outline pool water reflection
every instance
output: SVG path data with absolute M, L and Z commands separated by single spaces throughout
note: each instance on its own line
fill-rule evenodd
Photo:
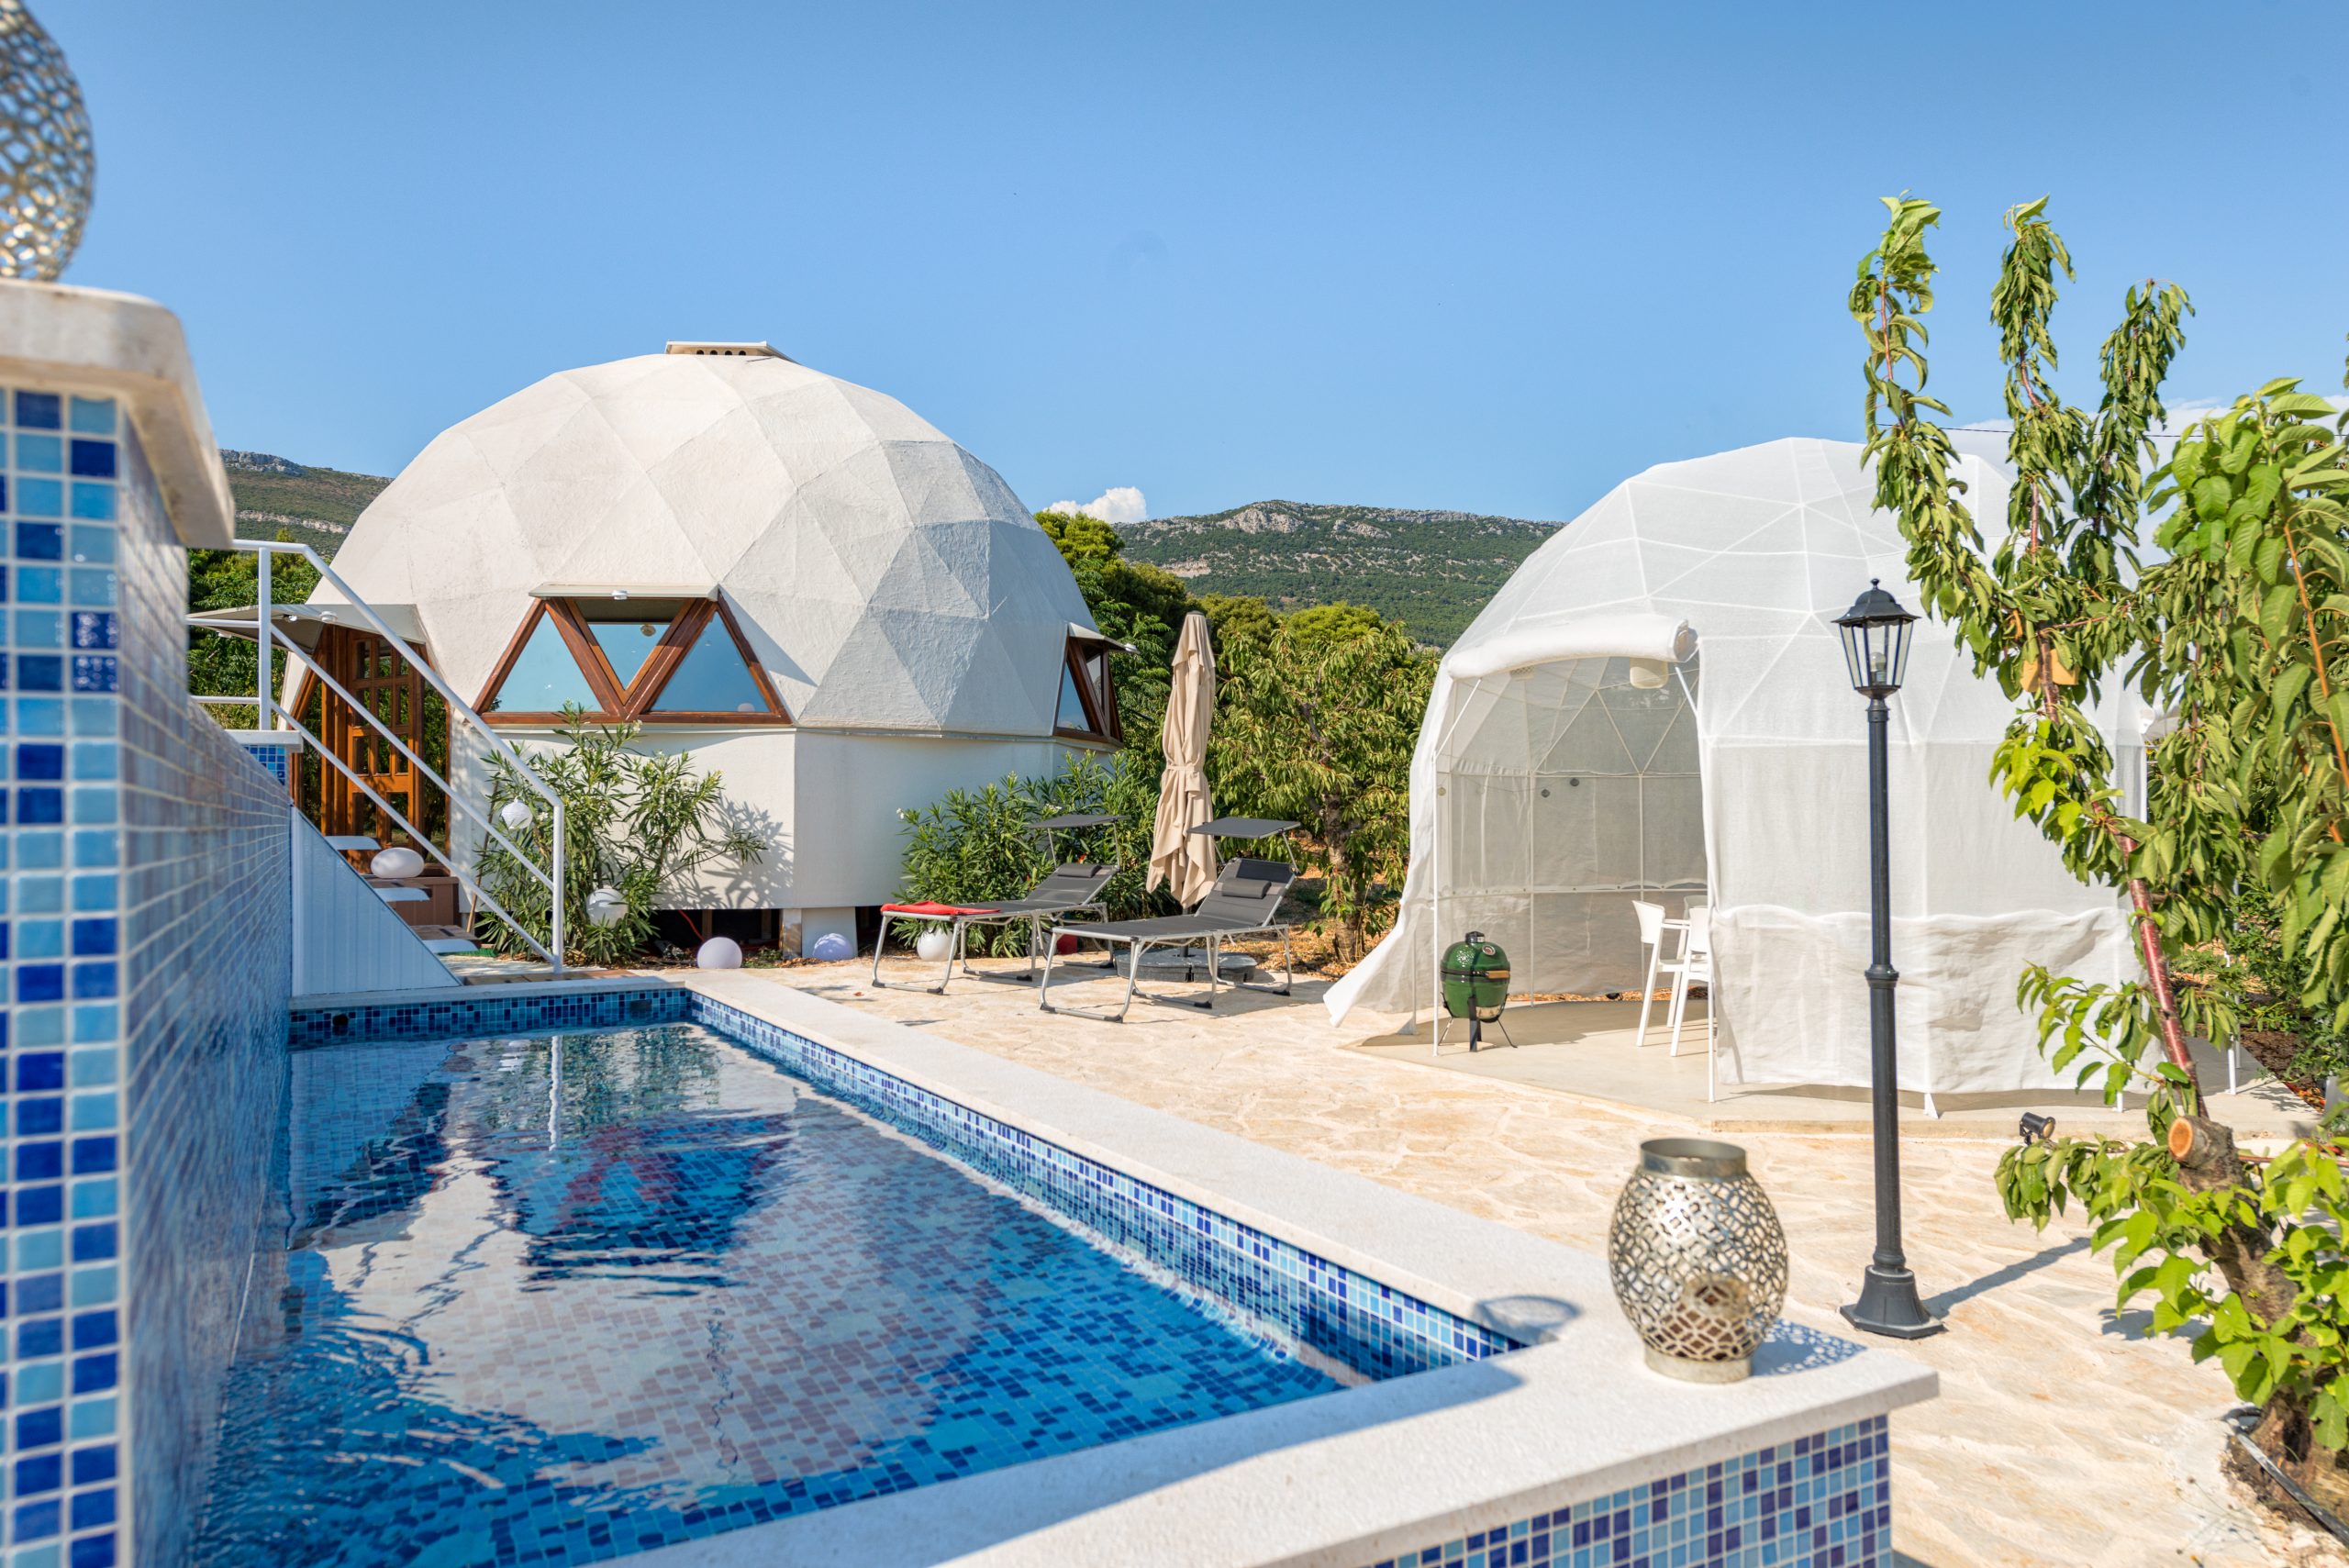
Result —
M 632 1031 L 436 1044 L 341 1044 L 294 1054 L 284 1158 L 287 1243 L 256 1274 L 229 1382 L 198 1561 L 272 1564 L 580 1562 L 1328 1392 L 1343 1377 L 1262 1327 L 1091 1244 L 1062 1223 L 704 1029 L 673 1025 Z

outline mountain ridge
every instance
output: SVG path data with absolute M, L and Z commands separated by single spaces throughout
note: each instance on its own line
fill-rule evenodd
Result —
M 230 485 L 240 534 L 262 528 L 272 538 L 282 536 L 309 545 L 330 560 L 362 510 L 392 482 L 387 478 L 301 464 L 272 453 L 222 448 L 220 454 Z
M 1448 646 L 1518 566 L 1563 524 L 1463 511 L 1296 502 L 1272 498 L 1208 514 L 1181 515 L 1118 525 L 1129 558 L 1158 566 L 1186 579 L 1196 594 L 1256 595 L 1285 610 L 1339 601 L 1360 603 L 1402 622 L 1423 641 Z
M 1129 559 L 1159 566 L 1186 580 L 1194 593 L 1256 595 L 1285 610 L 1340 601 L 1362 604 L 1403 623 L 1422 641 L 1449 646 L 1508 576 L 1561 524 L 1457 510 L 1297 502 L 1278 498 L 1252 502 L 1214 513 L 1174 516 L 1117 525 Z M 330 560 L 364 508 L 390 483 L 390 479 L 303 464 L 273 453 L 224 449 L 221 453 L 234 495 L 239 530 L 306 542 Z

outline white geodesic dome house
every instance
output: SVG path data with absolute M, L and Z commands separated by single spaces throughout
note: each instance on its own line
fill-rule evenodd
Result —
M 667 351 L 554 373 L 452 427 L 434 439 L 362 514 L 334 565 L 362 598 L 420 628 L 422 653 L 455 689 L 520 741 L 545 735 L 567 704 L 643 725 L 640 747 L 687 751 L 725 774 L 725 792 L 774 845 L 765 863 L 704 893 L 710 906 L 839 913 L 896 895 L 903 847 L 901 808 L 931 804 L 950 788 L 1053 771 L 1069 747 L 1108 743 L 1117 728 L 1104 644 L 1058 551 L 1000 476 L 894 398 L 799 365 L 763 344 L 672 344 Z
M 1919 611 L 1896 523 L 1870 506 L 1873 484 L 1855 443 L 1790 439 L 1653 469 L 1620 485 L 1531 556 L 1443 660 L 1411 771 L 1412 860 L 1396 929 L 1328 995 L 1330 1009 L 1431 1010 L 1440 948 L 1474 927 L 1508 950 L 1517 992 L 1634 993 L 1644 976 L 1632 900 L 1712 906 L 1715 1016 L 1725 1078 L 1751 1083 L 1863 1084 L 1868 1082 L 1865 703 L 1851 687 L 1833 621 L 1875 578 Z M 1890 783 L 1893 906 L 1902 1087 L 1942 1093 L 2041 1088 L 2054 1084 L 2012 994 L 2026 962 L 2097 980 L 2125 977 L 2127 925 L 2107 892 L 2081 885 L 1987 781 L 1990 760 L 2013 706 L 1956 651 L 1945 625 L 1917 625 L 1906 684 L 1892 702 Z M 1993 460 L 1965 457 L 1969 505 L 1987 532 L 2003 518 L 2008 479 Z M 2098 715 L 2123 760 L 2143 744 L 2110 695 Z

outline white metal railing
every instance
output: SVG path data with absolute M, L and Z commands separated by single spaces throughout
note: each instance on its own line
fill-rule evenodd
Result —
M 460 717 L 472 725 L 491 751 L 551 807 L 551 842 L 545 869 L 460 793 L 379 717 L 300 650 L 274 623 L 272 590 L 272 556 L 278 553 L 299 554 L 344 598 L 335 608 L 351 610 L 373 630 L 405 651 L 408 644 L 306 544 L 239 539 L 230 548 L 257 554 L 255 705 L 258 728 L 291 731 L 367 797 L 387 819 L 397 824 L 419 848 L 446 868 L 470 895 L 474 906 L 498 916 L 559 975 L 563 968 L 567 843 L 565 803 L 505 738 L 499 735 L 421 659 L 408 655 L 408 662 L 446 704 L 452 756 Z M 363 775 L 307 729 L 278 698 L 270 652 L 281 646 L 443 793 L 452 812 L 461 812 L 504 849 L 550 893 L 551 942 L 542 944 L 466 871 L 371 785 Z M 246 706 L 244 697 L 197 696 L 193 700 L 207 706 Z M 217 632 L 218 626 L 191 617 L 192 625 Z

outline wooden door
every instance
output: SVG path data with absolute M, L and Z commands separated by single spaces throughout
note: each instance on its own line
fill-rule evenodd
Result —
M 407 645 L 364 628 L 332 626 L 325 628 L 314 659 L 320 668 L 417 754 L 425 750 L 426 687 L 414 662 L 421 656 Z M 319 694 L 319 740 L 382 797 L 428 833 L 433 831 L 433 785 L 360 712 L 321 682 L 311 682 Z M 339 768 L 320 766 L 314 819 L 324 835 L 364 834 L 387 844 L 406 836 Z

